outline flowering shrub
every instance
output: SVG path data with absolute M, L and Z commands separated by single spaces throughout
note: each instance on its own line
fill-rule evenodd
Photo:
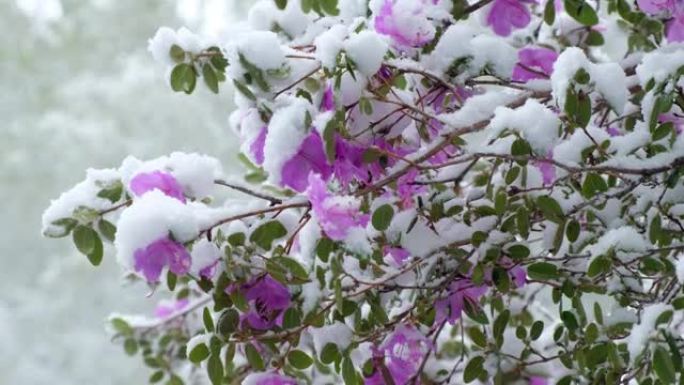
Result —
M 247 21 L 219 39 L 162 27 L 148 45 L 154 58 L 167 67 L 171 89 L 191 94 L 199 84 L 216 93 L 227 83 L 234 84 L 236 108 L 229 122 L 242 143 L 240 159 L 247 171 L 244 180 L 228 179 L 215 158 L 182 152 L 144 162 L 129 156 L 118 169 L 89 170 L 86 179 L 51 203 L 43 218 L 45 236 L 71 236 L 78 250 L 97 266 L 109 242 L 130 279 L 146 281 L 155 292 L 168 290 L 173 299 L 161 301 L 155 317 L 114 315 L 110 320 L 115 339 L 153 370 L 149 382 L 268 385 L 283 384 L 674 384 L 683 380 L 684 260 L 678 255 L 684 247 L 684 138 L 684 77 L 684 5 L 674 0 L 545 1 L 523 0 L 262 0 L 253 5 Z M 224 188 L 246 197 L 216 200 Z

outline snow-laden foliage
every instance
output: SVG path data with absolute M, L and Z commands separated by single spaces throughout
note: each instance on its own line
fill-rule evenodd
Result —
M 679 1 L 489 0 L 262 0 L 254 5 L 247 20 L 219 39 L 200 36 L 186 29 L 161 28 L 148 44 L 153 57 L 166 67 L 173 91 L 191 93 L 199 84 L 217 93 L 226 82 L 235 85 L 237 108 L 229 122 L 241 140 L 244 181 L 225 177 L 218 161 L 202 155 L 178 153 L 145 162 L 128 157 L 118 169 L 89 170 L 86 179 L 54 201 L 44 215 L 44 234 L 57 237 L 71 234 L 77 248 L 96 266 L 103 259 L 104 242 L 112 242 L 124 270 L 159 291 L 168 289 L 176 300 L 161 303 L 155 317 L 112 315 L 112 331 L 130 355 L 140 353 L 153 372 L 149 382 L 271 385 L 276 384 L 668 384 L 682 381 L 684 246 L 684 160 L 682 75 L 684 71 L 684 8 Z M 215 201 L 220 189 L 232 189 L 250 198 Z

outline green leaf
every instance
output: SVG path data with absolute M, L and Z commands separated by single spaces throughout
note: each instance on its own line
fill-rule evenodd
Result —
M 537 199 L 537 203 L 543 214 L 545 218 L 553 222 L 562 223 L 564 219 L 564 215 L 563 211 L 561 207 L 556 200 L 550 197 L 546 196 L 541 196 Z
M 479 327 L 470 327 L 472 328 L 468 328 L 468 335 L 473 342 L 477 345 L 483 348 L 487 346 L 487 341 L 486 337 Z
M 164 376 L 165 373 L 162 371 L 156 371 L 148 378 L 149 383 L 153 384 L 158 382 L 162 380 Z
M 221 385 L 223 380 L 224 372 L 223 368 L 223 364 L 219 354 L 213 354 L 209 359 L 207 366 L 207 372 L 210 380 L 213 385 Z M 254 349 L 251 345 L 247 346 L 251 347 Z
M 570 242 L 574 242 L 578 239 L 580 231 L 580 226 L 579 222 L 573 219 L 571 219 L 568 223 L 565 230 L 566 230 L 566 235 L 568 239 Z
M 582 187 L 582 194 L 587 198 L 592 198 L 598 193 L 606 192 L 608 190 L 608 186 L 606 182 L 600 175 L 593 173 L 588 173 L 585 178 Z
M 660 215 L 655 215 L 651 222 L 649 230 L 649 239 L 651 243 L 656 244 L 660 238 L 662 234 L 662 227 Z
M 239 314 L 236 310 L 231 308 L 224 311 L 220 316 L 218 320 L 216 329 L 218 333 L 222 336 L 226 338 L 230 337 L 238 328 L 240 318 Z
M 561 314 L 561 319 L 568 330 L 573 331 L 577 330 L 579 326 L 578 322 L 574 314 L 570 311 L 563 311 Z
M 530 250 L 525 246 L 521 244 L 515 244 L 506 249 L 506 253 L 512 258 L 515 260 L 521 260 L 529 256 L 530 254 Z
M 327 343 L 323 348 L 321 352 L 319 353 L 321 362 L 325 364 L 329 364 L 335 361 L 339 354 L 339 352 L 336 344 L 332 343 Z
M 94 250 L 96 241 L 97 233 L 91 228 L 87 226 L 82 225 L 78 225 L 73 231 L 73 241 L 77 248 L 82 254 L 87 255 Z
M 525 239 L 527 239 L 529 235 L 529 213 L 524 206 L 520 206 L 516 213 L 516 222 L 518 226 L 518 231 L 521 236 Z
M 493 329 L 494 337 L 498 339 L 502 337 L 510 318 L 510 311 L 507 309 L 500 313 L 500 314 L 495 320 L 493 325 Z
M 465 368 L 463 376 L 463 380 L 467 383 L 472 382 L 479 377 L 484 370 L 483 368 L 484 358 L 480 356 L 474 356 L 468 363 Z
M 587 45 L 592 46 L 600 46 L 604 44 L 605 42 L 603 35 L 599 32 L 594 30 L 590 30 L 585 41 L 586 41 Z
M 182 379 L 178 376 L 174 374 L 172 374 L 170 378 L 166 383 L 165 385 L 184 385 L 184 383 Z
M 334 242 L 330 239 L 326 237 L 322 237 L 317 244 L 316 250 L 316 254 L 321 261 L 327 263 L 329 259 L 330 254 L 334 247 Z
M 554 279 L 560 277 L 556 265 L 546 262 L 538 262 L 528 266 L 527 271 L 528 276 L 533 279 L 538 280 Z
M 307 354 L 300 350 L 292 350 L 287 357 L 290 364 L 294 367 L 301 370 L 305 369 L 309 367 L 313 364 L 313 359 L 307 355 Z
M 69 218 L 63 218 L 56 220 L 51 223 L 52 226 L 56 226 L 61 228 L 61 231 L 49 231 L 44 233 L 44 235 L 50 237 L 54 238 L 58 238 L 66 236 L 75 228 L 78 223 L 77 219 Z
M 394 214 L 394 210 L 390 204 L 384 204 L 376 209 L 373 214 L 371 221 L 374 228 L 380 231 L 384 231 L 384 230 L 388 229 Z
M 245 352 L 247 360 L 251 367 L 255 370 L 260 371 L 264 370 L 265 366 L 262 358 L 255 347 L 250 343 L 245 345 Z
M 215 93 L 219 93 L 218 78 L 215 71 L 211 65 L 205 64 L 202 68 L 202 73 L 204 82 L 211 91 Z
M 286 229 L 278 220 L 272 220 L 260 225 L 250 236 L 250 241 L 256 244 L 265 250 L 270 250 L 274 240 L 284 237 L 287 233 Z
M 542 333 L 544 328 L 544 322 L 540 320 L 536 320 L 532 325 L 530 329 L 530 339 L 534 341 L 535 340 L 536 340 L 540 337 Z
M 196 75 L 194 67 L 190 64 L 186 63 L 182 63 L 175 66 L 171 73 L 171 77 L 170 81 L 172 89 L 177 92 L 184 92 L 188 94 L 192 93 L 196 85 Z
M 544 22 L 548 25 L 553 25 L 556 16 L 555 7 L 555 0 L 547 0 L 544 10 L 544 14 L 543 16 Z
M 670 355 L 663 347 L 657 346 L 653 354 L 653 361 L 652 359 L 653 368 L 657 376 L 663 384 L 674 384 L 676 380 L 676 375 L 675 368 Z
M 564 0 L 564 7 L 567 13 L 573 18 L 581 24 L 587 26 L 591 26 L 596 25 L 599 21 L 598 17 L 594 9 L 584 0 Z
M 173 60 L 177 63 L 182 63 L 185 59 L 186 53 L 184 49 L 179 46 L 175 44 L 173 44 L 170 49 L 169 54 L 172 60 Z
M 212 333 L 214 330 L 214 324 L 211 312 L 208 307 L 205 307 L 203 311 L 203 323 L 205 328 L 207 332 Z
M 234 85 L 239 92 L 244 96 L 249 99 L 253 101 L 256 101 L 256 97 L 250 89 L 243 83 L 239 81 L 234 79 L 233 81 Z
M 134 330 L 126 321 L 120 318 L 114 318 L 110 320 L 110 322 L 113 328 L 119 333 L 125 336 L 128 336 L 133 334 Z
M 208 358 L 210 354 L 208 347 L 203 343 L 198 343 L 192 350 L 189 354 L 188 357 L 191 362 L 196 364 L 201 362 Z
M 101 219 L 98 223 L 98 228 L 100 232 L 105 238 L 106 239 L 111 242 L 114 242 L 115 238 L 116 230 L 117 230 L 115 225 L 114 225 L 110 222 L 104 219 Z
M 357 375 L 351 359 L 349 357 L 345 357 L 342 362 L 342 375 L 345 385 L 356 385 L 357 381 Z
M 483 309 L 476 303 L 470 300 L 464 300 L 464 310 L 467 316 L 478 323 L 485 325 L 489 323 L 489 319 Z
M 587 271 L 587 275 L 592 278 L 599 275 L 599 274 L 608 272 L 612 266 L 611 260 L 604 256 L 598 256 L 590 263 Z
M 336 16 L 340 13 L 337 7 L 338 3 L 338 0 L 319 0 L 320 5 L 323 11 L 327 14 L 332 16 Z
M 82 225 L 78 225 L 73 231 L 73 240 L 78 250 L 86 256 L 93 266 L 97 266 L 101 263 L 103 254 L 103 247 L 102 242 L 97 232 L 90 227 Z
M 124 349 L 127 355 L 132 356 L 136 354 L 138 350 L 138 345 L 135 339 L 131 338 L 127 338 L 124 342 Z
M 275 3 L 278 8 L 278 9 L 283 10 L 287 7 L 288 0 L 275 0 Z
M 99 198 L 103 198 L 108 200 L 113 203 L 118 202 L 121 198 L 123 194 L 123 186 L 122 182 L 117 180 L 111 184 L 99 191 L 97 195 Z

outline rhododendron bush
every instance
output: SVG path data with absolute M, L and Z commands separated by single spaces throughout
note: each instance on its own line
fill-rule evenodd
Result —
M 161 28 L 148 44 L 152 55 L 167 71 L 170 89 L 190 94 L 199 86 L 217 92 L 234 85 L 236 108 L 228 120 L 241 144 L 244 179 L 223 174 L 219 160 L 199 154 L 174 153 L 154 160 L 125 159 L 119 168 L 88 170 L 85 180 L 53 201 L 42 217 L 46 237 L 71 236 L 78 250 L 97 266 L 110 248 L 130 280 L 143 280 L 161 300 L 155 315 L 112 315 L 113 339 L 151 368 L 150 383 L 271 385 L 280 384 L 671 384 L 684 382 L 682 354 L 684 310 L 684 224 L 684 93 L 684 3 L 674 0 L 546 1 L 524 0 L 262 0 L 254 4 L 245 23 L 229 27 L 223 36 L 203 36 L 184 29 Z

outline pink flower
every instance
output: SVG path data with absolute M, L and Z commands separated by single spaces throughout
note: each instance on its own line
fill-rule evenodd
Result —
M 242 383 L 250 385 L 298 385 L 295 379 L 275 373 L 252 373 L 246 377 Z
M 189 300 L 187 298 L 183 298 L 176 301 L 172 300 L 171 301 L 165 300 L 160 301 L 156 307 L 154 311 L 155 316 L 159 318 L 165 318 L 185 308 L 189 304 Z
M 259 165 L 263 164 L 264 160 L 264 147 L 267 134 L 267 126 L 263 126 L 259 132 L 259 133 L 250 146 L 250 151 L 254 159 L 255 163 Z
M 250 326 L 255 329 L 264 330 L 270 329 L 276 324 L 280 325 L 285 311 L 290 306 L 290 293 L 288 288 L 267 274 L 256 278 L 242 287 L 245 297 L 249 303 L 250 309 L 246 315 L 246 319 Z
M 518 63 L 513 70 L 512 79 L 516 81 L 526 82 L 533 79 L 540 79 L 549 78 L 553 71 L 553 66 L 558 56 L 556 52 L 547 48 L 523 48 L 518 53 Z
M 184 203 L 186 202 L 185 196 L 183 194 L 183 188 L 175 178 L 174 176 L 169 173 L 158 171 L 152 171 L 154 172 L 141 173 L 137 174 L 130 182 L 130 189 L 135 195 L 139 197 L 149 191 L 155 190 L 159 190 L 166 195 L 177 199 Z
M 281 184 L 291 188 L 299 192 L 303 192 L 307 188 L 309 174 L 313 172 L 320 175 L 324 179 L 328 179 L 332 173 L 332 167 L 328 164 L 320 135 L 314 130 L 311 134 L 307 136 L 301 144 L 297 153 L 284 164 L 281 173 Z
M 134 268 L 136 272 L 142 273 L 145 278 L 148 282 L 158 282 L 163 268 L 168 266 L 170 271 L 179 276 L 185 275 L 189 271 L 191 264 L 191 256 L 182 244 L 172 240 L 168 237 L 163 237 L 142 248 L 137 249 L 134 253 Z
M 546 378 L 538 376 L 531 376 L 529 380 L 529 385 L 548 385 L 548 381 Z
M 361 202 L 350 196 L 331 196 L 328 192 L 325 183 L 318 174 L 311 173 L 309 176 L 309 187 L 307 194 L 312 206 L 313 213 L 321 228 L 330 239 L 337 240 L 342 240 L 346 238 L 349 229 L 353 227 L 365 226 L 368 222 L 369 216 L 360 212 L 359 207 Z
M 418 330 L 411 326 L 399 325 L 373 355 L 378 359 L 383 359 L 386 367 L 393 380 L 396 385 L 406 385 L 419 368 L 425 354 L 433 348 L 431 342 L 422 334 Z M 384 385 L 385 383 L 381 368 L 376 368 L 374 373 L 364 381 L 364 385 Z
M 374 25 L 375 29 L 378 33 L 386 35 L 390 37 L 396 45 L 408 47 L 420 47 L 428 43 L 433 39 L 435 31 L 434 27 L 427 18 L 425 11 L 427 1 L 385 0 L 382 5 L 374 20 Z
M 439 300 L 435 302 L 436 315 L 436 319 L 441 320 L 447 319 L 452 325 L 460 318 L 467 301 L 473 303 L 477 303 L 481 297 L 485 294 L 488 288 L 485 286 L 475 286 L 469 278 L 457 280 L 451 283 L 448 292 L 447 297 Z
M 494 0 L 486 17 L 486 23 L 491 26 L 493 30 L 497 35 L 504 36 L 509 36 L 513 29 L 525 28 L 531 20 L 530 11 L 524 3 L 529 0 Z

